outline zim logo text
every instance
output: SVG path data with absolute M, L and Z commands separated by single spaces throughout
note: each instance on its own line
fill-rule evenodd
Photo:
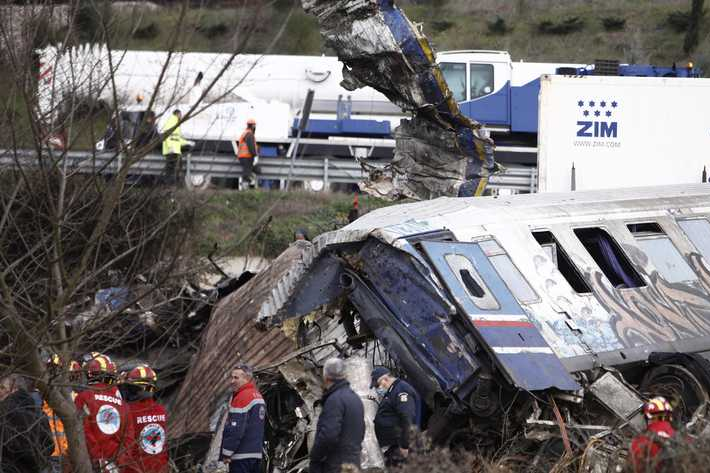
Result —
M 581 99 L 575 102 L 582 117 L 576 123 L 577 127 L 576 136 L 586 138 L 618 138 L 619 130 L 618 122 L 613 120 L 614 113 L 618 112 L 619 103 L 615 100 L 608 101 L 604 100 L 583 100 Z
M 595 137 L 604 138 L 602 137 L 614 138 L 618 137 L 618 122 L 607 122 L 577 121 L 577 125 L 578 127 L 576 137 Z

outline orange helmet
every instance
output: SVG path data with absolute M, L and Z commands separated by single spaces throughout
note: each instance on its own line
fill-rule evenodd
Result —
M 651 420 L 657 418 L 671 417 L 673 408 L 669 402 L 663 397 L 660 396 L 649 399 L 643 406 L 643 412 L 646 419 Z
M 256 120 L 253 118 L 249 118 L 247 121 L 247 125 L 256 125 Z
M 83 367 L 86 372 L 88 379 L 99 378 L 107 378 L 111 379 L 115 378 L 117 371 L 116 367 L 112 360 L 106 355 L 94 352 L 92 355 L 93 357 L 84 363 Z
M 147 389 L 153 390 L 157 389 L 157 375 L 151 367 L 147 365 L 141 365 L 132 369 L 127 375 L 125 381 L 128 384 L 138 385 Z

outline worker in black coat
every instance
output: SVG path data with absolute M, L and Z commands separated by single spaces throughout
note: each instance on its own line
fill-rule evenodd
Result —
M 47 417 L 42 412 L 28 391 L 23 378 L 16 375 L 10 375 L 0 380 L 0 473 L 19 473 L 42 472 L 49 464 L 49 459 L 54 448 L 54 444 Z
M 323 374 L 326 390 L 322 398 L 323 407 L 318 422 L 314 444 L 310 452 L 310 473 L 340 473 L 342 465 L 351 464 L 360 467 L 360 456 L 365 432 L 364 413 L 363 403 L 356 393 L 350 388 L 350 384 L 345 378 L 345 366 L 342 360 L 335 358 L 328 359 L 323 368 Z
M 376 367 L 372 373 L 372 382 L 371 386 L 377 389 L 378 394 L 381 399 L 374 421 L 376 437 L 381 448 L 386 448 L 385 459 L 388 466 L 402 463 L 409 453 L 410 429 L 419 425 L 420 398 L 416 390 L 404 380 L 394 377 L 386 367 Z

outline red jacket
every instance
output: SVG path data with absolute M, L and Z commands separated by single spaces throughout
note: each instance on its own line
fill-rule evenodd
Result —
M 676 433 L 671 424 L 666 421 L 656 421 L 649 424 L 646 431 L 636 436 L 633 440 L 631 446 L 631 455 L 635 473 L 646 473 L 660 470 L 657 457 L 662 450 L 664 441 L 673 438 Z
M 165 408 L 153 399 L 150 398 L 129 403 L 129 416 L 134 436 L 130 446 L 130 459 L 123 469 L 123 473 L 168 473 L 167 415 Z
M 116 386 L 102 384 L 94 384 L 84 391 L 80 392 L 75 399 L 76 408 L 85 415 L 83 422 L 88 451 L 91 459 L 96 463 L 100 460 L 109 461 L 120 464 L 124 461 L 127 455 L 127 440 L 132 438 L 131 426 L 128 417 L 128 408 Z

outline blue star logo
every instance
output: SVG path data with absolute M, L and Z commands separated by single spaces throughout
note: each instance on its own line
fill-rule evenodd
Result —
M 611 111 L 606 111 L 606 115 L 607 117 L 611 117 L 612 113 Z
M 601 101 L 600 103 L 600 107 L 604 108 L 605 106 L 606 108 L 606 103 L 605 101 Z
M 600 115 L 600 111 L 598 110 L 594 112 L 595 117 L 599 117 Z
M 593 100 L 589 102 L 589 106 L 592 107 L 596 106 L 595 105 L 595 103 Z
M 584 103 L 582 100 L 579 100 L 577 103 L 577 104 L 579 107 L 583 107 Z
M 615 108 L 617 107 L 618 103 L 616 101 L 612 101 L 611 104 L 612 107 Z
M 587 110 L 586 109 L 583 113 L 583 114 L 585 117 L 589 116 L 589 111 Z

